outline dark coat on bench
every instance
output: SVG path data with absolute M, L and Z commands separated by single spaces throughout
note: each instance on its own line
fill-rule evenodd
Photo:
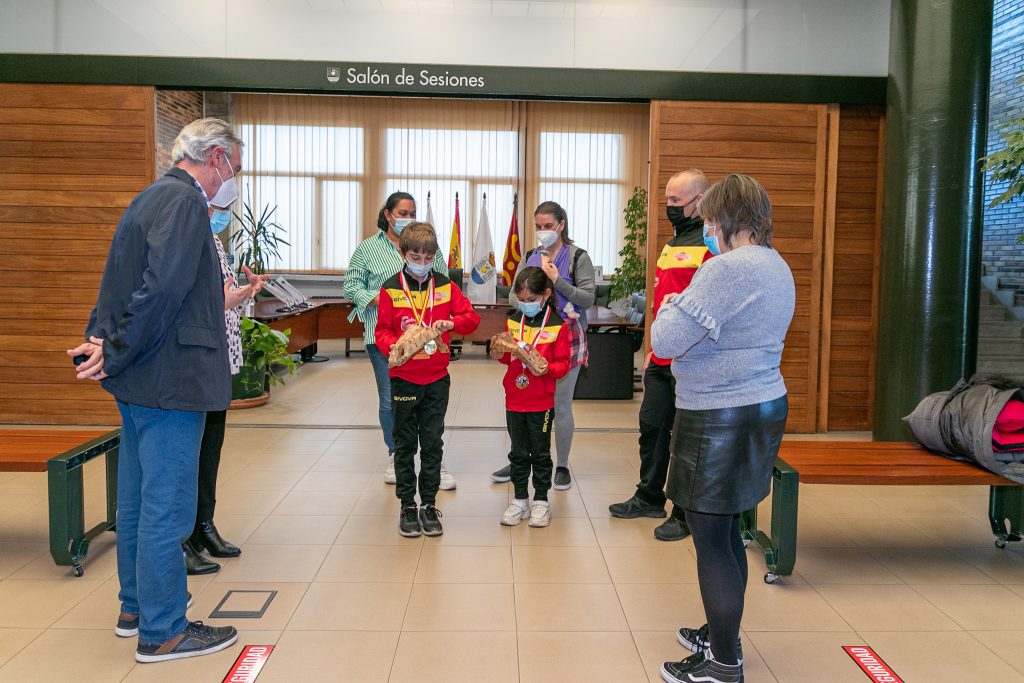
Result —
M 920 444 L 929 450 L 960 460 L 973 462 L 988 470 L 1018 483 L 1024 483 L 1024 463 L 1020 462 L 1022 453 L 995 452 L 992 447 L 992 435 L 996 420 L 1008 401 L 1016 395 L 1024 399 L 1024 392 L 1017 386 L 995 379 L 976 376 L 969 382 L 962 379 L 949 391 L 932 394 L 923 399 L 911 414 L 902 419 Z

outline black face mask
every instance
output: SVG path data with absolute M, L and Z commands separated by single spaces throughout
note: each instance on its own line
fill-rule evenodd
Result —
M 685 206 L 667 206 L 666 211 L 667 216 L 673 227 L 676 235 L 680 234 L 688 229 L 695 227 L 699 227 L 702 223 L 700 216 L 695 214 L 695 215 L 688 217 L 684 215 Z

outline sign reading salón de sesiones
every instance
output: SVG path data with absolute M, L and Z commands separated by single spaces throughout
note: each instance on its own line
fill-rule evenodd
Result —
M 331 67 L 327 69 L 327 81 L 331 83 L 343 82 L 345 85 L 359 89 L 386 88 L 390 89 L 407 87 L 419 90 L 425 88 L 483 88 L 486 84 L 484 76 L 479 74 L 457 72 L 450 69 L 443 69 L 424 67 L 411 67 L 399 65 L 360 65 L 348 67 Z

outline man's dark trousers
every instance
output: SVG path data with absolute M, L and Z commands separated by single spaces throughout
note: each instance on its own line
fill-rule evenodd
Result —
M 671 433 L 675 415 L 675 382 L 670 365 L 663 366 L 650 362 L 644 373 L 644 391 L 639 416 L 640 435 L 639 440 L 640 468 L 640 481 L 637 487 L 636 496 L 645 503 L 663 508 L 667 499 L 664 491 L 669 462 Z
M 446 374 L 443 378 L 428 384 L 416 384 L 397 377 L 391 377 L 392 405 L 394 425 L 396 494 L 403 506 L 416 503 L 417 484 L 415 456 L 418 448 L 420 455 L 420 470 L 418 484 L 421 505 L 434 504 L 440 483 L 440 468 L 442 463 L 444 422 L 449 400 L 450 376 Z

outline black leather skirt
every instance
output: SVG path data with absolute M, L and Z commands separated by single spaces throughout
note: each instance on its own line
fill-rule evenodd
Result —
M 754 507 L 769 494 L 773 467 L 784 432 L 788 411 L 788 401 L 785 395 L 777 399 L 763 403 L 731 408 L 704 410 L 677 409 L 672 433 L 671 456 L 666 488 L 667 495 L 679 508 L 711 514 L 735 514 Z

